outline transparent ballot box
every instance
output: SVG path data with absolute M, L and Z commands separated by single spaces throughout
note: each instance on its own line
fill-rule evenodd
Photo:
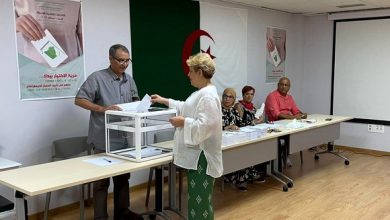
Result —
M 176 116 L 176 110 L 174 109 L 151 108 L 148 112 L 141 113 L 125 111 L 114 111 L 110 110 L 105 112 L 105 127 L 106 149 L 106 153 L 111 156 L 138 162 L 145 161 L 161 157 L 172 155 L 172 149 L 160 147 L 166 145 L 158 143 L 173 140 L 173 135 L 174 127 L 170 124 L 169 119 L 174 116 Z M 156 134 L 167 132 L 173 134 L 162 141 L 156 139 Z

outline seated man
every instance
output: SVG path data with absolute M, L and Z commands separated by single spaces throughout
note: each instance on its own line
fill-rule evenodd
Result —
M 298 108 L 292 96 L 288 94 L 290 87 L 290 81 L 287 77 L 283 77 L 279 80 L 277 89 L 269 94 L 266 99 L 265 106 L 265 112 L 268 118 L 268 121 L 276 121 L 282 119 L 302 119 L 307 117 L 307 113 L 302 113 Z
M 269 94 L 266 99 L 265 106 L 265 113 L 268 118 L 269 122 L 275 121 L 283 119 L 303 119 L 307 118 L 307 114 L 300 111 L 295 102 L 292 96 L 288 94 L 290 87 L 290 80 L 286 77 L 281 77 L 278 83 L 277 89 Z M 287 157 L 287 152 L 282 152 L 282 156 L 284 164 L 291 166 L 291 162 Z M 282 141 L 281 144 L 285 144 Z M 301 155 L 301 161 L 302 159 L 302 153 Z

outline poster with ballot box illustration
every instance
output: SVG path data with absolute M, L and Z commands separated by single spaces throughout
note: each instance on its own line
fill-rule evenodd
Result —
M 67 98 L 73 98 L 81 85 L 85 78 L 83 47 L 82 19 L 81 8 L 83 3 L 79 0 L 14 0 L 15 20 L 15 32 L 18 68 L 20 100 L 33 100 Z

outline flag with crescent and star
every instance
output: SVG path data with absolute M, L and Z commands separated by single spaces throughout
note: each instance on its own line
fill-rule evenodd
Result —
M 201 51 L 210 54 L 216 64 L 216 72 L 211 80 L 216 86 L 220 95 L 226 87 L 234 88 L 239 95 L 242 87 L 247 84 L 247 21 L 248 13 L 246 9 L 223 7 L 210 3 L 185 0 L 156 1 L 148 0 L 132 0 L 130 3 L 133 75 L 137 84 L 140 95 L 157 93 L 163 96 L 184 100 L 195 90 L 190 84 L 187 76 L 188 70 L 186 63 L 188 57 Z
M 243 86 L 247 84 L 247 23 L 248 11 L 245 9 L 233 8 L 214 4 L 206 2 L 200 2 L 200 28 L 209 34 L 201 37 L 201 50 L 210 54 L 214 58 L 216 65 L 216 72 L 212 79 L 213 84 L 215 84 L 218 90 L 218 93 L 221 94 L 225 88 L 234 88 L 239 96 L 242 94 L 240 92 Z

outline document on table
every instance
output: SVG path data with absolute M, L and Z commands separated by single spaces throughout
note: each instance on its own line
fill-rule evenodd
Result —
M 5 170 L 7 169 L 20 167 L 22 164 L 3 158 L 0 157 L 0 170 Z
M 141 158 L 145 158 L 162 154 L 163 152 L 163 150 L 159 148 L 151 146 L 146 146 L 148 147 L 142 147 L 141 150 Z M 118 154 L 118 155 L 125 156 L 129 156 L 135 159 L 137 154 L 135 149 L 131 149 L 131 150 L 119 153 Z
M 101 156 L 103 157 L 99 157 L 90 159 L 82 160 L 85 162 L 90 163 L 95 165 L 105 167 L 103 166 L 108 166 L 121 163 L 124 161 L 122 160 L 106 156 Z
M 266 129 L 277 129 L 282 125 L 278 124 L 274 124 L 262 123 L 263 124 L 258 124 L 252 127 L 255 127 L 253 128 Z
M 147 112 L 149 108 L 151 105 L 151 98 L 147 93 L 142 99 L 141 101 L 130 102 L 130 103 L 117 104 L 117 106 L 121 108 L 123 110 L 121 111 L 136 112 L 138 113 Z
M 291 122 L 287 123 L 285 127 L 289 129 L 295 129 L 304 127 L 304 124 L 303 123 L 298 121 L 295 119 L 294 118 Z
M 40 55 L 44 58 L 44 60 L 48 63 L 50 67 L 54 68 L 61 64 L 62 62 L 68 58 L 67 54 L 64 51 L 49 31 L 47 29 L 44 31 L 45 35 L 46 36 L 39 40 L 35 41 L 31 41 L 31 42 Z

